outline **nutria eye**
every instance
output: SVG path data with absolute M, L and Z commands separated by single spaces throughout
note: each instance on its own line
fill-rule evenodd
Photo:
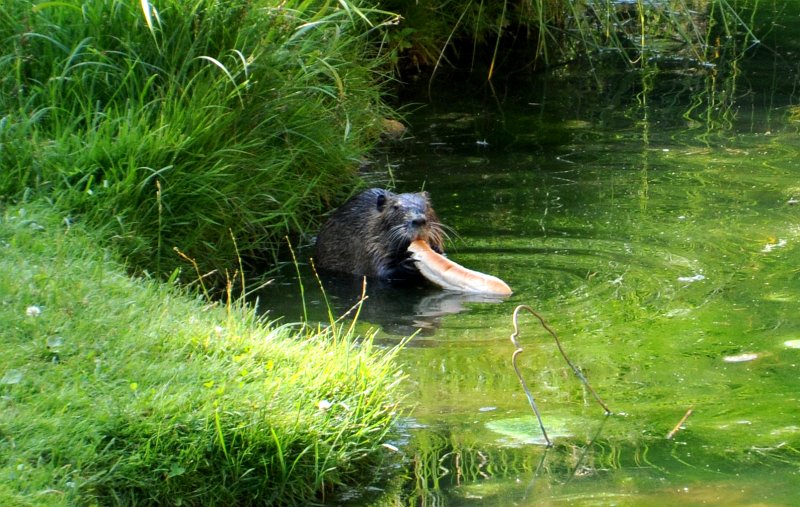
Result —
M 386 200 L 386 196 L 382 194 L 379 194 L 377 198 L 376 206 L 378 210 L 382 210 L 382 209 L 385 204 Z

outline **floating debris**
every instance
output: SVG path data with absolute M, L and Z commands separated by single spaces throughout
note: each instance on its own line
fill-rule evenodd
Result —
M 800 433 L 800 428 L 796 425 L 790 425 L 784 427 L 775 429 L 770 431 L 770 435 L 773 435 L 777 436 L 782 435 L 795 435 Z M 776 448 L 784 446 L 784 442 L 776 446 Z
M 63 345 L 63 338 L 60 336 L 49 336 L 46 341 L 46 345 L 48 349 L 54 349 L 59 347 Z
M 789 348 L 791 348 L 800 349 L 800 339 L 797 339 L 793 340 L 789 340 L 784 342 L 784 345 Z
M 387 443 L 382 443 L 381 446 L 393 452 L 399 452 L 400 450 L 399 448 L 391 444 Z
M 797 299 L 795 296 L 789 293 L 775 292 L 776 293 L 771 293 L 764 295 L 763 299 L 767 301 L 784 302 L 793 302 Z
M 758 358 L 758 354 L 752 353 L 743 353 L 738 355 L 726 356 L 722 360 L 728 363 L 733 363 L 746 362 L 754 360 Z
M 13 385 L 18 384 L 22 381 L 23 375 L 22 371 L 14 369 L 11 369 L 6 372 L 2 378 L 0 378 L 0 385 Z
M 696 275 L 685 277 L 678 277 L 678 281 L 692 283 L 690 282 L 700 281 L 705 279 L 705 276 L 701 274 L 696 274 Z
M 762 252 L 767 253 L 768 253 L 777 248 L 781 248 L 787 245 L 787 240 L 783 239 L 779 239 L 776 243 L 767 243 L 762 250 Z
M 36 317 L 40 316 L 42 312 L 41 307 L 35 305 L 31 305 L 26 308 L 26 315 L 29 317 Z
M 691 313 L 691 309 L 685 308 L 679 308 L 671 310 L 665 314 L 665 317 L 670 318 L 684 316 L 688 315 Z

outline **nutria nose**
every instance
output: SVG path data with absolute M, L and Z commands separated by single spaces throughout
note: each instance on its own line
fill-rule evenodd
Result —
M 423 216 L 420 217 L 414 218 L 411 222 L 412 226 L 417 227 L 421 227 L 427 224 L 427 219 Z

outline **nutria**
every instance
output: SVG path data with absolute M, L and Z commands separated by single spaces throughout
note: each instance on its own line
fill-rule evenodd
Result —
M 427 192 L 396 194 L 386 190 L 373 188 L 356 195 L 334 212 L 321 229 L 317 238 L 314 261 L 317 267 L 324 270 L 371 276 L 386 280 L 405 280 L 421 277 L 408 251 L 411 242 L 420 239 L 428 242 L 435 251 L 443 253 L 443 233 L 441 224 L 432 208 Z

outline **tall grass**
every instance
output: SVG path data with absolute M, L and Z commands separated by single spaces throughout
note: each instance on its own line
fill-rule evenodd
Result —
M 505 73 L 562 63 L 577 57 L 613 54 L 629 65 L 646 66 L 654 59 L 685 59 L 696 64 L 707 64 L 716 60 L 721 46 L 719 38 L 740 40 L 743 48 L 758 41 L 741 13 L 754 9 L 759 3 L 751 0 L 673 0 L 658 2 L 639 0 L 616 2 L 604 0 L 457 0 L 442 2 L 431 0 L 383 0 L 381 5 L 402 15 L 404 21 L 388 33 L 388 44 L 395 49 L 395 64 L 402 69 L 437 69 L 445 65 L 479 71 L 488 81 L 500 70 Z
M 8 207 L 0 217 L 0 315 L 3 325 L 3 351 L 0 362 L 0 505 L 78 505 L 103 504 L 236 505 L 309 504 L 345 484 L 364 484 L 383 454 L 381 445 L 396 416 L 394 407 L 399 397 L 393 389 L 401 377 L 392 361 L 397 349 L 374 349 L 371 334 L 358 339 L 352 325 L 318 327 L 264 322 L 244 304 L 210 305 L 163 284 L 132 279 L 96 245 L 95 236 L 74 225 L 68 227 L 55 214 Z
M 105 0 L 32 3 L 28 0 L 6 0 L 0 6 L 0 136 L 0 196 L 17 199 L 26 194 L 45 195 L 61 208 L 104 229 L 137 268 L 168 273 L 182 262 L 172 249 L 177 246 L 206 270 L 228 266 L 236 256 L 233 237 L 242 255 L 271 258 L 283 236 L 312 230 L 320 213 L 357 185 L 359 160 L 380 134 L 380 119 L 391 114 L 381 100 L 381 63 L 368 38 L 391 16 L 348 1 L 190 0 Z

